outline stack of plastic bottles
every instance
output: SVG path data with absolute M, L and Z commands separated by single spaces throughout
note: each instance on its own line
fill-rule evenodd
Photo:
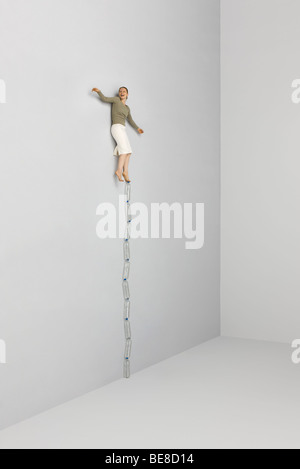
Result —
M 124 303 L 123 314 L 124 325 L 125 341 L 124 362 L 123 367 L 123 378 L 130 378 L 130 358 L 132 342 L 131 336 L 130 317 L 130 295 L 129 284 L 128 280 L 130 271 L 130 247 L 129 243 L 130 237 L 130 225 L 132 218 L 130 205 L 131 189 L 131 184 L 125 181 L 125 215 L 126 225 L 124 238 L 123 245 L 123 255 L 124 261 L 122 282 L 123 290 Z

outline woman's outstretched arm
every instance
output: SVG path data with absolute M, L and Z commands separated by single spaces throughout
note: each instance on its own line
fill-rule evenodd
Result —
M 101 91 L 99 89 L 95 88 L 92 91 L 97 93 L 102 101 L 110 103 L 113 103 L 115 101 L 116 97 L 105 97 Z
M 131 126 L 137 130 L 139 129 L 139 128 L 135 122 L 134 122 L 132 118 L 130 109 L 129 108 L 129 113 L 127 119 Z

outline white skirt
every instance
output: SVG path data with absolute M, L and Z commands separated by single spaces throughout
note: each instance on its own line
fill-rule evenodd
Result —
M 111 129 L 111 133 L 117 144 L 114 150 L 114 151 L 113 155 L 116 156 L 120 156 L 118 155 L 132 153 L 132 151 L 129 140 L 127 135 L 125 126 L 119 123 L 115 123 L 117 124 L 112 124 Z

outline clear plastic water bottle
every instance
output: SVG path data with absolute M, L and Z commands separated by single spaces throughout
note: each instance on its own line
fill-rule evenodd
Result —
M 125 241 L 129 241 L 130 237 L 130 224 L 127 224 L 125 230 L 124 237 Z
M 127 203 L 126 215 L 126 219 L 127 223 L 130 223 L 132 219 L 132 212 L 130 203 Z
M 131 187 L 130 183 L 126 183 L 125 186 L 125 192 L 126 202 L 130 202 L 131 191 Z
M 129 300 L 130 298 L 130 294 L 128 281 L 127 280 L 123 280 L 123 285 L 122 283 L 123 288 L 123 292 L 124 300 Z
M 123 370 L 123 374 L 124 378 L 129 378 L 130 376 L 130 361 L 128 359 L 124 359 Z
M 126 341 L 127 339 L 131 339 L 131 329 L 129 320 L 124 320 L 124 329 L 125 337 Z
M 125 359 L 129 359 L 130 357 L 132 344 L 132 340 L 131 339 L 127 339 L 125 345 L 124 357 Z
M 129 320 L 130 314 L 130 300 L 124 300 L 123 317 L 125 320 Z
M 129 241 L 124 241 L 123 246 L 124 261 L 129 261 L 130 259 L 130 252 Z
M 130 271 L 130 262 L 126 261 L 124 262 L 123 273 L 123 280 L 128 280 Z

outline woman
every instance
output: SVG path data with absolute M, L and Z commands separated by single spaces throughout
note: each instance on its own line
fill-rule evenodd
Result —
M 130 182 L 128 175 L 128 171 L 129 159 L 132 151 L 125 127 L 125 119 L 127 118 L 128 122 L 141 134 L 145 132 L 138 127 L 132 118 L 129 106 L 125 105 L 128 98 L 128 89 L 125 87 L 119 87 L 119 97 L 105 97 L 99 89 L 93 88 L 92 92 L 97 92 L 101 100 L 105 102 L 113 103 L 112 110 L 112 120 L 111 133 L 117 144 L 113 153 L 115 156 L 119 156 L 118 167 L 115 173 L 120 181 L 123 183 L 122 174 L 126 182 Z

